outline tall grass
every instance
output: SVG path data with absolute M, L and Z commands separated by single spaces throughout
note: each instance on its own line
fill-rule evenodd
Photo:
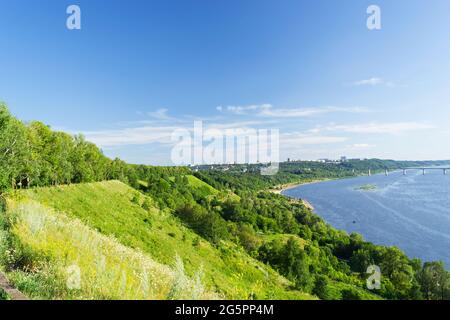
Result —
M 231 242 L 222 242 L 216 246 L 201 238 L 194 232 L 182 224 L 180 220 L 167 211 L 157 209 L 153 204 L 154 200 L 118 181 L 104 182 L 22 190 L 7 197 L 15 202 L 20 202 L 26 199 L 34 201 L 57 212 L 64 212 L 67 218 L 76 219 L 89 228 L 107 237 L 114 237 L 118 243 L 128 248 L 136 249 L 160 264 L 170 266 L 173 271 L 179 270 L 176 255 L 181 257 L 186 274 L 198 284 L 198 269 L 202 270 L 201 280 L 206 290 L 218 292 L 221 296 L 231 299 L 310 299 L 314 297 L 292 289 L 291 282 L 266 265 L 254 259 L 243 249 Z M 40 278 L 33 286 L 47 283 Z M 172 289 L 172 285 L 180 286 L 175 283 L 167 285 Z M 192 293 L 194 297 L 198 295 L 196 291 Z M 173 292 L 166 298 L 172 298 Z M 52 284 L 46 287 L 55 287 Z M 46 274 L 41 272 L 37 275 Z
M 14 201 L 8 200 L 8 217 L 11 222 L 11 233 L 21 247 L 21 259 L 26 274 L 45 279 L 40 280 L 26 281 L 24 273 L 12 274 L 12 280 L 31 296 L 59 299 L 202 299 L 218 298 L 215 294 L 204 290 L 199 278 L 191 279 L 185 275 L 183 263 L 179 257 L 174 268 L 157 262 L 141 252 L 124 246 L 112 237 L 105 236 L 83 224 L 78 220 L 66 216 L 31 200 Z M 47 293 L 43 294 L 42 283 Z

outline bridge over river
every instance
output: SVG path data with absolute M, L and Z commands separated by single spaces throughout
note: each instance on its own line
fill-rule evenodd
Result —
M 409 168 L 394 169 L 396 170 L 389 171 L 389 169 L 385 169 L 385 175 L 388 176 L 390 172 L 402 171 L 404 176 L 405 175 L 407 174 L 407 171 L 422 171 L 422 174 L 425 175 L 427 171 L 439 170 L 443 172 L 444 176 L 448 174 L 446 173 L 450 171 L 450 167 L 446 168 L 447 167 L 407 167 Z M 368 170 L 368 174 L 370 177 L 371 173 L 371 169 Z

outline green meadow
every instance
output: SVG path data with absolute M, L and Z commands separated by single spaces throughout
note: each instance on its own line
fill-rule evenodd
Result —
M 184 226 L 182 222 L 168 212 L 155 208 L 152 199 L 118 181 L 104 182 L 31 189 L 13 193 L 8 199 L 7 217 L 11 221 L 10 232 L 20 251 L 21 258 L 26 260 L 21 271 L 13 271 L 9 277 L 19 288 L 32 297 L 50 299 L 70 298 L 83 299 L 168 299 L 172 298 L 205 299 L 229 298 L 234 299 L 310 299 L 314 297 L 292 289 L 292 283 L 267 266 L 249 256 L 243 249 L 231 242 L 223 241 L 215 247 Z M 71 267 L 80 271 L 82 287 L 71 290 L 67 287 Z M 194 184 L 201 180 L 191 179 Z

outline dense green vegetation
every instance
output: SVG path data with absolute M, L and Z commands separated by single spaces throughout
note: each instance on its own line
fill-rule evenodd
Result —
M 352 160 L 340 163 L 294 162 L 282 163 L 276 176 L 260 176 L 259 171 L 261 165 L 235 165 L 225 171 L 220 167 L 193 172 L 190 168 L 129 165 L 118 159 L 110 160 L 94 145 L 77 136 L 54 132 L 40 122 L 33 122 L 26 125 L 11 116 L 5 106 L 0 106 L 0 192 L 14 203 L 20 205 L 24 199 L 38 203 L 17 212 L 7 207 L 4 198 L 0 203 L 0 211 L 12 210 L 9 217 L 0 219 L 0 251 L 7 252 L 21 247 L 17 255 L 0 255 L 0 264 L 8 271 L 14 282 L 38 297 L 41 286 L 54 288 L 47 282 L 53 278 L 31 273 L 36 263 L 45 275 L 56 273 L 42 261 L 50 260 L 57 270 L 65 263 L 58 249 L 46 247 L 52 242 L 36 242 L 29 237 L 30 217 L 35 217 L 33 211 L 40 212 L 45 221 L 52 221 L 61 213 L 62 225 L 75 226 L 96 239 L 105 235 L 117 239 L 119 245 L 142 252 L 169 269 L 177 263 L 175 258 L 178 253 L 190 278 L 202 267 L 204 272 L 204 281 L 207 291 L 233 298 L 309 298 L 303 293 L 310 293 L 324 299 L 450 299 L 449 274 L 442 263 L 411 260 L 400 249 L 378 246 L 364 241 L 360 235 L 335 230 L 300 202 L 269 192 L 268 189 L 285 184 L 346 177 L 388 169 L 438 164 L 442 162 L 401 162 L 372 159 L 368 160 Z M 382 272 L 381 289 L 371 291 L 366 288 L 367 267 L 374 264 L 380 266 Z M 69 246 L 72 233 L 61 232 L 60 240 L 54 240 L 60 247 Z M 119 180 L 133 188 L 117 182 L 89 185 L 89 181 Z M 46 297 L 68 297 L 63 290 Z M 88 297 L 99 297 L 94 288 L 87 291 Z M 117 298 L 117 290 L 115 294 L 105 294 L 109 298 Z M 51 207 L 50 212 L 42 209 L 41 205 Z M 29 189 L 19 193 L 13 189 Z M 46 230 L 54 230 L 50 222 Z M 169 297 L 167 292 L 157 297 Z
M 4 290 L 0 288 L 0 301 L 3 300 L 9 300 L 9 298 L 7 294 Z
M 95 181 L 110 178 L 111 173 L 115 171 L 115 163 L 104 156 L 94 144 L 85 141 L 81 135 L 73 137 L 64 133 L 51 131 L 49 127 L 39 122 L 32 122 L 26 125 L 11 116 L 5 106 L 0 104 L 0 168 L 0 191 L 9 188 L 56 185 L 61 184 Z
M 242 248 L 232 242 L 217 238 L 217 242 L 213 245 L 182 225 L 178 219 L 168 212 L 159 210 L 154 207 L 155 202 L 151 199 L 116 181 L 110 182 L 54 187 L 25 190 L 18 194 L 19 203 L 24 199 L 30 199 L 49 206 L 58 212 L 64 212 L 70 217 L 78 218 L 84 223 L 106 235 L 112 236 L 122 244 L 132 248 L 136 248 L 150 255 L 159 262 L 170 266 L 174 264 L 176 255 L 180 257 L 184 263 L 187 273 L 193 277 L 200 268 L 202 271 L 202 281 L 208 288 L 212 288 L 225 297 L 240 299 L 256 298 L 265 299 L 269 298 L 296 299 L 313 298 L 292 288 L 291 284 L 269 268 L 251 258 Z
M 410 260 L 400 249 L 377 246 L 364 241 L 360 235 L 354 234 L 348 235 L 344 232 L 335 230 L 314 214 L 301 203 L 264 190 L 266 177 L 261 177 L 261 183 L 252 183 L 259 177 L 255 174 L 248 173 L 250 184 L 246 179 L 247 175 L 240 173 L 227 173 L 212 171 L 201 171 L 195 175 L 213 185 L 217 189 L 229 193 L 229 188 L 238 194 L 240 201 L 224 200 L 212 197 L 199 197 L 194 190 L 188 191 L 188 183 L 181 181 L 170 185 L 171 191 L 165 195 L 163 206 L 171 209 L 189 226 L 202 236 L 214 243 L 222 239 L 231 239 L 242 246 L 254 257 L 270 265 L 294 282 L 298 289 L 315 294 L 327 299 L 357 298 L 362 299 L 375 298 L 372 294 L 389 299 L 416 299 L 438 297 L 436 290 L 432 295 L 428 295 L 421 274 L 427 273 L 430 266 L 417 260 Z M 381 290 L 373 292 L 366 291 L 367 267 L 373 264 L 378 265 L 384 270 Z M 448 276 L 444 268 L 434 267 L 433 272 L 441 277 Z M 156 197 L 159 189 L 140 187 L 145 192 Z M 181 208 L 170 195 L 178 199 L 184 197 Z M 220 175 L 220 182 L 214 178 Z

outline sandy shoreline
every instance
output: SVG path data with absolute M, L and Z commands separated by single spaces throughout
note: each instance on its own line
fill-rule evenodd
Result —
M 283 195 L 282 192 L 298 187 L 298 186 L 311 184 L 328 181 L 332 180 L 334 179 L 316 179 L 318 180 L 314 180 L 305 182 L 299 182 L 293 183 L 277 186 L 275 188 L 269 189 L 269 191 L 276 194 Z M 293 201 L 297 201 L 301 202 L 304 206 L 313 211 L 315 210 L 313 206 L 310 202 L 305 199 L 291 198 L 293 197 L 285 196 L 291 199 Z
M 271 189 L 268 190 L 271 192 L 277 194 L 282 194 L 282 192 L 292 189 L 293 189 L 299 186 L 304 185 L 312 184 L 322 182 L 333 180 L 334 179 L 316 179 L 318 180 L 314 180 L 305 182 L 298 182 L 281 185 Z

